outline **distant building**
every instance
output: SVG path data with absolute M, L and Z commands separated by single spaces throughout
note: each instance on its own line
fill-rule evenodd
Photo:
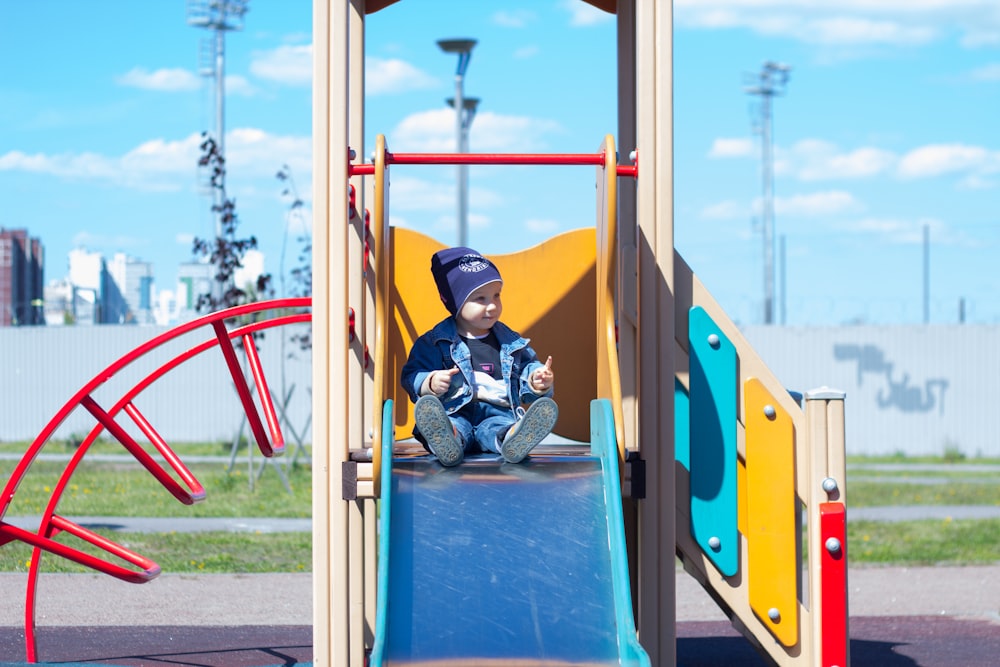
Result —
M 187 262 L 179 265 L 178 269 L 177 288 L 175 306 L 176 310 L 173 315 L 173 321 L 181 322 L 193 319 L 199 314 L 197 310 L 198 300 L 201 295 L 211 294 L 216 267 L 211 264 L 204 262 Z
M 69 273 L 68 280 L 70 293 L 66 298 L 70 311 L 63 320 L 77 324 L 98 324 L 127 323 L 136 321 L 130 310 L 122 288 L 110 271 L 103 255 L 78 248 L 69 252 Z
M 43 247 L 39 239 L 29 237 L 27 229 L 18 229 L 8 230 L 0 227 L 0 326 L 44 325 L 44 258 Z
M 132 322 L 140 324 L 153 324 L 153 313 L 152 294 L 154 277 L 152 264 L 121 253 L 116 253 L 113 258 L 108 268 L 124 298 L 128 311 L 126 315 L 126 322 Z

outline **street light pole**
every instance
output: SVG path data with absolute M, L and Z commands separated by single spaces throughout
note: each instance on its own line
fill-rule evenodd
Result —
M 455 96 L 446 101 L 455 109 L 456 152 L 461 153 L 468 152 L 468 131 L 475 113 L 479 100 L 475 98 L 464 99 L 464 76 L 471 58 L 471 52 L 477 41 L 472 39 L 444 39 L 437 42 L 438 46 L 446 53 L 457 53 L 458 61 L 455 78 Z M 467 182 L 468 178 L 467 165 L 461 164 L 456 166 L 457 186 L 457 210 L 458 246 L 468 246 L 468 219 Z
M 759 129 L 762 139 L 762 162 L 761 167 L 762 189 L 762 222 L 764 261 L 764 307 L 763 314 L 764 324 L 774 324 L 775 281 L 774 276 L 774 217 L 772 119 L 771 99 L 783 92 L 788 79 L 790 69 L 788 65 L 769 61 L 764 64 L 758 77 L 759 83 L 745 89 L 748 94 L 760 96 L 761 100 Z

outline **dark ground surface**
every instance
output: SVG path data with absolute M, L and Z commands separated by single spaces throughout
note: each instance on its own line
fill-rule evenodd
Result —
M 202 626 L 158 626 L 136 627 L 81 626 L 38 629 L 38 655 L 48 663 L 137 666 L 185 665 L 211 667 L 252 667 L 309 663 L 312 659 L 312 631 L 310 626 Z M 862 617 L 851 619 L 851 667 L 996 667 L 1000 662 L 1000 625 L 986 621 L 937 616 L 912 616 L 904 617 Z M 763 667 L 770 664 L 725 621 L 678 622 L 677 663 L 683 667 Z M 0 655 L 23 654 L 23 631 L 13 628 L 0 628 Z M 4 666 L 24 664 L 17 662 L 3 662 Z

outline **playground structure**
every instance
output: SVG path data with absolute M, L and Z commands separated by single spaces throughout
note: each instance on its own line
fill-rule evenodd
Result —
M 380 138 L 372 165 L 356 159 L 364 142 L 364 38 L 366 17 L 394 2 L 314 3 L 314 217 L 316 230 L 314 288 L 314 441 L 330 445 L 317 450 L 314 483 L 314 652 L 321 664 L 362 665 L 374 646 L 373 659 L 384 659 L 385 607 L 393 608 L 391 586 L 378 571 L 380 548 L 398 536 L 393 523 L 376 524 L 378 502 L 394 503 L 389 441 L 408 436 L 411 414 L 396 385 L 400 351 L 441 314 L 433 288 L 419 282 L 436 244 L 390 225 L 388 172 L 392 165 L 500 163 L 590 164 L 598 167 L 595 228 L 553 239 L 523 253 L 562 258 L 547 275 L 557 286 L 549 304 L 530 303 L 521 314 L 506 308 L 504 319 L 530 337 L 539 353 L 546 354 L 546 320 L 573 330 L 580 359 L 594 358 L 586 377 L 566 378 L 560 366 L 558 431 L 594 443 L 582 417 L 593 399 L 611 413 L 617 447 L 625 555 L 629 566 L 632 606 L 642 655 L 618 654 L 621 664 L 674 665 L 674 552 L 749 640 L 778 665 L 848 665 L 843 393 L 824 389 L 805 393 L 803 406 L 774 377 L 672 246 L 672 3 L 649 0 L 599 0 L 590 3 L 616 14 L 618 28 L 619 144 L 635 148 L 635 163 L 621 166 L 610 137 L 592 156 L 394 155 Z M 515 305 L 532 292 L 514 281 L 521 257 L 493 256 L 505 278 L 505 301 Z M 339 314 L 351 311 L 360 324 L 356 338 L 344 337 Z M 482 664 L 485 658 L 468 645 L 464 658 Z M 402 664 L 422 654 L 397 655 Z M 339 183 L 348 183 L 347 207 Z
M 367 15 L 393 2 L 315 0 L 314 5 L 314 299 L 284 300 L 209 315 L 142 346 L 103 371 L 75 395 L 37 438 L 6 485 L 0 509 L 0 545 L 17 539 L 34 546 L 26 603 L 27 658 L 35 662 L 33 602 L 43 550 L 135 584 L 152 580 L 160 570 L 155 563 L 83 528 L 56 512 L 62 489 L 92 442 L 106 429 L 182 503 L 203 500 L 205 492 L 138 410 L 135 399 L 148 384 L 198 353 L 220 348 L 262 454 L 280 454 L 283 440 L 252 338 L 254 330 L 312 319 L 313 327 L 313 553 L 315 662 L 325 665 L 403 664 L 419 659 L 530 664 L 557 659 L 595 664 L 674 665 L 674 553 L 747 638 L 777 665 L 848 666 L 843 395 L 826 389 L 805 393 L 802 404 L 772 375 L 673 247 L 672 216 L 671 3 L 641 0 L 591 2 L 617 15 L 619 52 L 619 143 L 636 148 L 632 164 L 619 164 L 615 140 L 608 135 L 593 153 L 549 155 L 393 154 L 380 136 L 370 165 L 356 158 L 363 143 L 364 24 Z M 527 478 L 503 480 L 498 465 L 474 461 L 431 485 L 432 461 L 398 456 L 394 442 L 409 435 L 413 411 L 398 385 L 398 371 L 414 338 L 443 316 L 426 265 L 440 245 L 425 236 L 391 226 L 389 168 L 429 163 L 550 164 L 596 171 L 595 226 L 569 232 L 522 252 L 492 257 L 505 277 L 505 321 L 528 335 L 540 354 L 554 349 L 576 363 L 560 367 L 558 433 L 581 443 L 577 452 L 534 456 L 520 470 Z M 546 490 L 546 502 L 523 530 L 541 549 L 520 554 L 533 569 L 552 564 L 541 555 L 564 547 L 550 511 L 582 498 L 591 509 L 573 520 L 594 532 L 576 566 L 600 574 L 592 597 L 581 598 L 605 613 L 581 620 L 581 636 L 607 624 L 590 654 L 567 638 L 518 643 L 526 654 L 491 654 L 483 636 L 446 641 L 427 628 L 409 637 L 398 628 L 409 619 L 437 613 L 455 600 L 422 598 L 399 583 L 420 570 L 420 547 L 407 548 L 423 504 L 459 491 L 485 506 L 494 487 L 514 495 Z M 36 533 L 2 521 L 19 482 L 66 413 L 81 406 L 98 422 L 62 476 Z M 176 334 L 210 326 L 214 336 L 162 365 L 105 411 L 92 397 L 94 390 L 117 372 Z M 539 622 L 571 614 L 582 601 L 571 569 L 540 581 Z M 183 487 L 140 447 L 115 418 L 123 411 L 183 481 Z M 521 607 L 516 586 L 504 603 L 482 594 L 486 617 L 501 620 Z M 98 558 L 53 539 L 64 531 L 132 566 Z M 515 279 L 541 258 L 550 266 L 543 291 Z M 241 339 L 260 405 L 241 372 L 232 338 Z M 229 330 L 225 321 L 265 310 L 277 316 Z M 452 520 L 435 536 L 452 544 L 463 528 Z M 472 536 L 498 530 L 501 524 L 487 524 Z

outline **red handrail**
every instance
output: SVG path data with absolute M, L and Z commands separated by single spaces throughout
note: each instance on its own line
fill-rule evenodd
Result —
M 452 165 L 471 164 L 490 165 L 582 165 L 599 166 L 605 164 L 605 156 L 604 152 L 594 153 L 554 153 L 550 154 L 530 153 L 396 153 L 385 151 L 385 165 L 398 164 L 416 165 L 421 164 Z M 375 175 L 375 165 L 363 163 L 348 163 L 349 175 Z M 637 177 L 637 165 L 619 165 L 616 172 L 620 176 Z

